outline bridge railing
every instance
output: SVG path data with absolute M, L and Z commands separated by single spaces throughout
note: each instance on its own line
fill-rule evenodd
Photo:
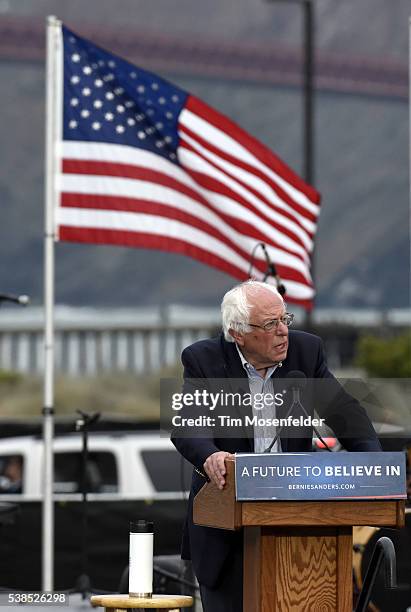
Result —
M 166 308 L 104 310 L 77 308 L 57 307 L 55 321 L 55 362 L 56 372 L 74 376 L 90 376 L 103 372 L 124 371 L 138 374 L 149 373 L 174 364 L 179 361 L 182 350 L 192 342 L 215 335 L 220 330 L 220 317 L 218 309 L 171 306 Z M 333 369 L 348 366 L 354 357 L 356 342 L 360 334 L 380 331 L 382 327 L 409 328 L 411 317 L 410 310 L 381 313 L 374 311 L 326 311 L 317 310 L 313 319 L 314 330 L 324 339 L 329 364 Z M 30 308 L 24 311 L 9 309 L 0 309 L 0 369 L 30 374 L 42 374 L 44 365 L 43 315 L 42 309 Z M 303 328 L 303 314 L 297 316 L 296 327 Z

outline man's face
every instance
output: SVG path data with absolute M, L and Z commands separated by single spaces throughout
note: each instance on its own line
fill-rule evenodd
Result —
M 249 333 L 235 335 L 235 339 L 241 350 L 244 356 L 256 369 L 269 367 L 281 361 L 285 360 L 288 348 L 288 328 L 285 324 L 280 322 L 277 327 L 270 331 L 266 331 L 259 327 L 253 327 Z M 250 315 L 249 323 L 256 325 L 263 326 L 274 319 L 280 319 L 285 313 L 285 308 L 282 299 L 266 289 L 262 289 L 248 297 L 248 301 L 252 304 Z
M 20 481 L 22 476 L 22 469 L 21 464 L 17 458 L 11 458 L 8 462 L 6 466 L 3 474 L 13 482 Z

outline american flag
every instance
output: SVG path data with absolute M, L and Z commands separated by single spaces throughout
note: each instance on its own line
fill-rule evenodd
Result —
M 57 188 L 58 199 L 55 217 L 57 239 L 68 241 L 119 245 L 169 251 L 184 254 L 223 271 L 240 280 L 245 280 L 249 274 L 251 253 L 258 242 L 265 242 L 268 253 L 287 289 L 287 300 L 311 308 L 314 292 L 310 271 L 310 260 L 319 209 L 319 194 L 267 148 L 229 119 L 192 95 L 156 75 L 146 71 L 96 46 L 63 26 L 63 120 Z M 266 268 L 264 253 L 256 252 L 254 277 L 261 277 Z

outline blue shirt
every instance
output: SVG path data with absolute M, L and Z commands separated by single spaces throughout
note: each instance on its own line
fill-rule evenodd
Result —
M 268 368 L 264 378 L 261 376 L 252 364 L 248 363 L 237 344 L 236 345 L 237 350 L 243 366 L 248 376 L 250 392 L 253 399 L 253 405 L 252 410 L 253 416 L 263 420 L 276 418 L 276 409 L 274 399 L 274 387 L 272 376 L 276 369 L 282 365 L 281 362 Z M 276 434 L 276 427 L 270 426 L 263 424 L 256 424 L 254 427 L 254 451 L 261 454 L 271 443 Z M 279 438 L 272 448 L 271 452 L 281 452 L 281 443 Z M 270 402 L 265 404 L 264 399 L 265 394 L 270 394 Z M 260 401 L 256 401 L 256 394 L 263 394 L 259 396 Z

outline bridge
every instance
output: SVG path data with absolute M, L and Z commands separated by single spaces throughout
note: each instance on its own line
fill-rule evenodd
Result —
M 171 305 L 163 308 L 110 309 L 78 308 L 57 306 L 55 312 L 55 372 L 72 376 L 91 376 L 104 372 L 118 371 L 139 374 L 154 372 L 178 362 L 183 348 L 197 340 L 215 335 L 220 329 L 220 314 L 218 309 Z M 355 344 L 361 334 L 397 331 L 409 328 L 411 324 L 411 309 L 390 310 L 386 312 L 370 310 L 331 310 L 317 309 L 313 317 L 313 330 L 323 338 L 330 366 L 334 369 L 350 366 L 355 355 Z M 39 375 L 43 372 L 44 360 L 43 309 L 31 307 L 24 310 L 9 308 L 0 309 L 0 369 L 25 374 Z M 304 322 L 302 313 L 297 313 L 295 327 L 302 329 Z
M 79 23 L 70 25 L 83 36 L 141 66 L 148 70 L 206 78 L 246 82 L 256 84 L 301 87 L 303 70 L 301 50 L 297 47 L 264 42 L 227 42 L 221 39 L 199 39 L 187 34 L 183 37 L 167 33 L 159 33 L 133 28 L 94 25 Z M 404 101 L 408 101 L 408 63 L 382 56 L 374 58 L 316 51 L 315 90 L 377 97 L 381 96 Z M 12 16 L 2 16 L 0 20 L 0 60 L 30 63 L 45 63 L 45 23 L 42 19 Z

